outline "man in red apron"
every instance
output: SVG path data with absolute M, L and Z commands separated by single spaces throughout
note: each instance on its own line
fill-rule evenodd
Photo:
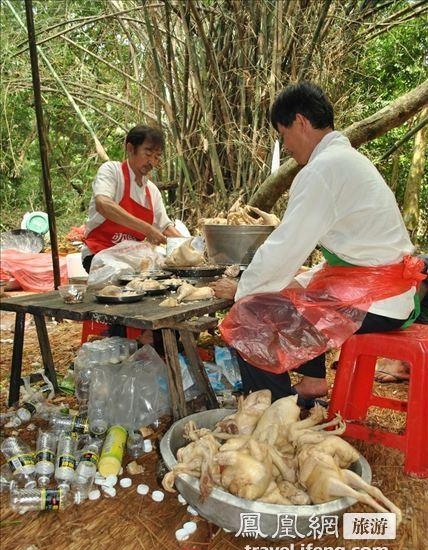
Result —
M 82 262 L 88 273 L 94 254 L 125 240 L 135 240 L 142 241 L 146 239 L 153 244 L 158 245 L 166 242 L 166 236 L 181 236 L 167 215 L 160 191 L 147 177 L 151 170 L 159 165 L 164 146 L 163 136 L 158 130 L 147 126 L 139 125 L 128 131 L 125 142 L 127 158 L 124 162 L 110 161 L 106 162 L 100 167 L 93 183 L 93 193 L 90 204 L 84 247 L 82 251 Z
M 311 405 L 313 399 L 327 394 L 325 350 L 339 346 L 354 332 L 381 332 L 399 328 L 417 318 L 418 308 L 416 289 L 422 278 L 422 261 L 411 256 L 414 250 L 392 192 L 370 160 L 353 148 L 346 136 L 334 129 L 333 107 L 322 90 L 314 84 L 303 82 L 288 87 L 276 98 L 271 111 L 271 122 L 282 138 L 284 148 L 302 168 L 295 178 L 290 189 L 287 209 L 280 224 L 259 248 L 237 284 L 226 278 L 212 284 L 217 297 L 235 298 L 235 304 L 219 327 L 223 337 L 237 352 L 245 392 L 268 388 L 274 399 L 297 393 L 301 404 Z M 299 270 L 316 246 L 322 249 L 326 262 L 298 276 Z M 288 371 L 293 368 L 304 377 L 292 388 Z

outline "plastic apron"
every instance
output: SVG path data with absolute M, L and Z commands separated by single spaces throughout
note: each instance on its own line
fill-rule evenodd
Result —
M 422 273 L 423 261 L 415 257 L 406 256 L 401 263 L 385 266 L 368 267 L 352 266 L 336 266 L 326 265 L 316 273 L 306 288 L 286 288 L 280 292 L 249 295 L 236 302 L 221 324 L 220 331 L 224 340 L 233 347 L 253 366 L 274 373 L 279 374 L 299 366 L 329 349 L 341 346 L 345 340 L 359 329 L 369 308 L 373 302 L 392 297 L 408 291 L 427 276 Z
M 107 219 L 102 223 L 91 231 L 84 240 L 90 251 L 95 254 L 124 240 L 135 240 L 142 241 L 146 238 L 144 234 Z M 146 208 L 133 200 L 130 195 L 130 176 L 128 164 L 125 160 L 121 166 L 124 179 L 124 190 L 122 199 L 118 204 L 130 214 L 152 225 L 154 218 L 151 196 L 148 188 L 146 185 L 146 198 L 151 208 Z

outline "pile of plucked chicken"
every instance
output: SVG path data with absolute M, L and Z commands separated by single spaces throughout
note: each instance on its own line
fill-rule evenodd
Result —
M 306 419 L 300 420 L 301 409 L 297 404 L 297 396 L 288 396 L 271 403 L 271 393 L 268 389 L 251 393 L 245 400 L 241 397 L 236 412 L 218 422 L 212 430 L 203 427 L 199 428 L 191 420 L 185 425 L 183 437 L 190 442 L 177 451 L 177 465 L 163 477 L 163 486 L 167 491 L 174 492 L 173 486 L 177 475 L 184 473 L 199 478 L 201 498 L 206 499 L 213 488 L 217 487 L 241 498 L 274 504 L 295 505 L 324 503 L 342 497 L 352 497 L 380 512 L 392 512 L 397 515 L 397 525 L 401 519 L 401 511 L 377 488 L 369 484 L 354 472 L 346 469 L 359 458 L 359 452 L 339 436 L 345 432 L 345 424 L 339 416 L 325 423 L 326 411 L 317 403 Z
M 217 216 L 210 218 L 203 218 L 198 222 L 198 226 L 215 224 L 220 225 L 256 225 L 277 226 L 280 222 L 279 218 L 274 214 L 268 213 L 259 209 L 259 208 L 243 204 L 242 199 L 238 198 L 228 211 L 226 214 L 220 212 Z

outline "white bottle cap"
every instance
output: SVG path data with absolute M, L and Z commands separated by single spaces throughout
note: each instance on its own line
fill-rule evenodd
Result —
M 152 443 L 150 439 L 145 439 L 143 444 L 144 446 L 144 452 L 148 453 L 152 451 Z
M 132 485 L 132 481 L 131 478 L 127 477 L 123 477 L 125 478 L 121 478 L 119 482 L 121 487 L 126 488 L 130 487 Z
M 189 535 L 194 533 L 197 529 L 197 525 L 196 522 L 192 521 L 189 521 L 184 523 L 183 528 L 184 529 L 189 533 Z
M 187 502 L 181 494 L 178 494 L 178 502 L 183 505 L 187 504 Z
M 196 511 L 192 506 L 189 505 L 187 508 L 187 510 L 191 515 L 196 516 L 198 515 L 197 509 Z
M 184 528 L 180 528 L 182 529 L 178 529 L 175 533 L 175 536 L 178 541 L 184 541 L 189 539 L 189 534 Z
M 149 486 L 145 484 L 139 484 L 137 487 L 137 493 L 141 495 L 147 495 L 149 491 Z
M 116 484 L 118 480 L 117 476 L 113 474 L 111 474 L 106 477 L 104 482 L 103 485 L 105 486 L 114 487 Z
M 88 499 L 91 500 L 96 500 L 101 497 L 101 492 L 97 489 L 93 489 L 95 490 L 90 491 L 88 495 Z
M 104 493 L 111 497 L 115 497 L 116 495 L 116 490 L 114 487 L 110 486 L 102 486 Z
M 157 502 L 159 502 L 163 501 L 164 497 L 165 496 L 163 492 L 158 490 L 154 490 L 152 494 L 152 499 Z

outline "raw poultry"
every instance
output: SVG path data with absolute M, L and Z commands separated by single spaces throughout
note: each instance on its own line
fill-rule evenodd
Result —
M 192 244 L 194 238 L 190 237 L 174 249 L 172 251 L 165 259 L 165 265 L 172 267 L 192 267 L 204 265 L 205 261 L 203 252 L 195 249 Z
M 326 410 L 317 404 L 306 419 L 300 420 L 300 410 L 296 402 L 296 396 L 291 396 L 278 400 L 272 404 L 269 389 L 251 393 L 246 399 L 240 398 L 237 411 L 218 422 L 212 431 L 205 428 L 197 428 L 193 423 L 187 428 L 185 436 L 191 443 L 177 452 L 178 465 L 164 479 L 164 489 L 173 491 L 173 478 L 182 471 L 200 478 L 204 470 L 204 478 L 200 485 L 202 498 L 206 498 L 211 488 L 217 486 L 241 498 L 277 504 L 303 504 L 328 502 L 341 497 L 351 497 L 379 511 L 396 513 L 398 524 L 401 520 L 401 511 L 377 488 L 370 485 L 348 467 L 359 459 L 359 452 L 339 436 L 345 431 L 345 424 L 339 416 L 325 423 Z M 204 454 L 197 444 L 210 436 L 210 452 Z M 206 462 L 202 465 L 202 454 Z
M 207 218 L 203 218 L 199 221 L 198 226 L 218 224 L 216 225 L 258 225 L 277 226 L 280 222 L 279 218 L 274 214 L 268 213 L 256 207 L 248 205 L 244 205 L 241 198 L 238 198 L 229 210 L 225 217 L 223 213 L 220 213 L 217 217 Z M 256 216 L 251 215 L 256 213 Z

